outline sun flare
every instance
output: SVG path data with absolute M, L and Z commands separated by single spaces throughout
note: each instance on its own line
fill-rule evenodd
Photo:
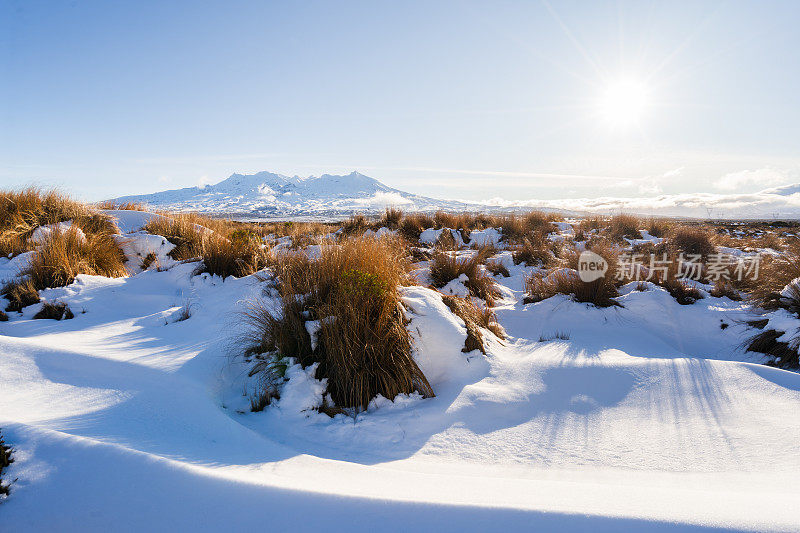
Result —
M 600 112 L 607 123 L 615 127 L 628 127 L 639 123 L 646 110 L 648 102 L 648 90 L 645 84 L 635 79 L 620 79 L 606 85 L 600 100 Z

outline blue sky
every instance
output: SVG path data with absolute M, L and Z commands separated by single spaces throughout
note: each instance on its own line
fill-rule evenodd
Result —
M 800 31 L 800 2 L 375 2 L 0 2 L 0 185 L 14 187 L 30 183 L 59 186 L 87 200 L 218 182 L 233 172 L 268 170 L 298 175 L 360 171 L 401 189 L 432 196 L 477 200 L 498 197 L 510 200 L 611 195 L 636 197 L 661 193 L 748 192 L 800 180 Z M 621 127 L 608 112 L 608 94 L 622 80 L 633 81 L 642 100 L 634 118 Z

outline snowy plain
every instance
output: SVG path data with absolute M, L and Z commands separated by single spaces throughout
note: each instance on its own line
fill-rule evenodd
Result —
M 69 287 L 42 291 L 44 300 L 66 302 L 76 315 L 71 321 L 32 320 L 38 304 L 0 324 L 0 428 L 16 450 L 11 497 L 0 504 L 0 531 L 209 531 L 264 528 L 280 531 L 476 531 L 480 530 L 639 531 L 795 531 L 800 529 L 800 374 L 763 366 L 761 357 L 742 350 L 749 310 L 740 302 L 709 297 L 684 307 L 654 284 L 641 291 L 625 285 L 619 308 L 600 309 L 559 296 L 533 304 L 522 304 L 524 266 L 513 265 L 507 252 L 501 255 L 512 276 L 496 278 L 504 294 L 495 311 L 509 339 L 491 340 L 486 354 L 461 352 L 467 330 L 434 291 L 418 285 L 402 289 L 417 359 L 437 395 L 426 400 L 416 395 L 374 401 L 366 413 L 331 418 L 316 411 L 325 388 L 309 368 L 291 367 L 281 400 L 259 413 L 248 412 L 248 368 L 238 356 L 242 306 L 249 300 L 275 298 L 255 275 L 239 279 L 194 274 L 195 263 L 169 263 L 163 242 L 138 232 L 144 215 L 119 214 L 131 255 L 155 249 L 168 270 L 149 269 L 121 279 L 82 275 Z M 13 275 L 25 258 L 0 259 L 0 279 Z

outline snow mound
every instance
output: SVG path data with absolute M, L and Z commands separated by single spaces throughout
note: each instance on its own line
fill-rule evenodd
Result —
M 461 380 L 470 367 L 467 357 L 461 350 L 467 337 L 466 327 L 462 319 L 453 314 L 436 291 L 422 287 L 415 286 L 402 289 L 402 301 L 408 309 L 408 315 L 411 321 L 408 327 L 412 334 L 414 342 L 414 359 L 436 392 L 438 384 Z

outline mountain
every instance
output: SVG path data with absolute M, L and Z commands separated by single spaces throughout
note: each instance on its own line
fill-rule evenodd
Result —
M 397 206 L 409 211 L 456 210 L 475 209 L 478 205 L 449 200 L 440 200 L 413 194 L 389 187 L 375 179 L 356 172 L 345 175 L 326 174 L 308 177 L 288 176 L 264 171 L 249 175 L 235 173 L 225 180 L 213 185 L 170 190 L 144 195 L 127 196 L 113 199 L 119 203 L 130 202 L 144 203 L 152 207 L 169 210 L 233 214 L 270 218 L 300 216 L 332 217 L 349 215 L 356 212 L 368 213 L 382 211 L 387 206 Z

